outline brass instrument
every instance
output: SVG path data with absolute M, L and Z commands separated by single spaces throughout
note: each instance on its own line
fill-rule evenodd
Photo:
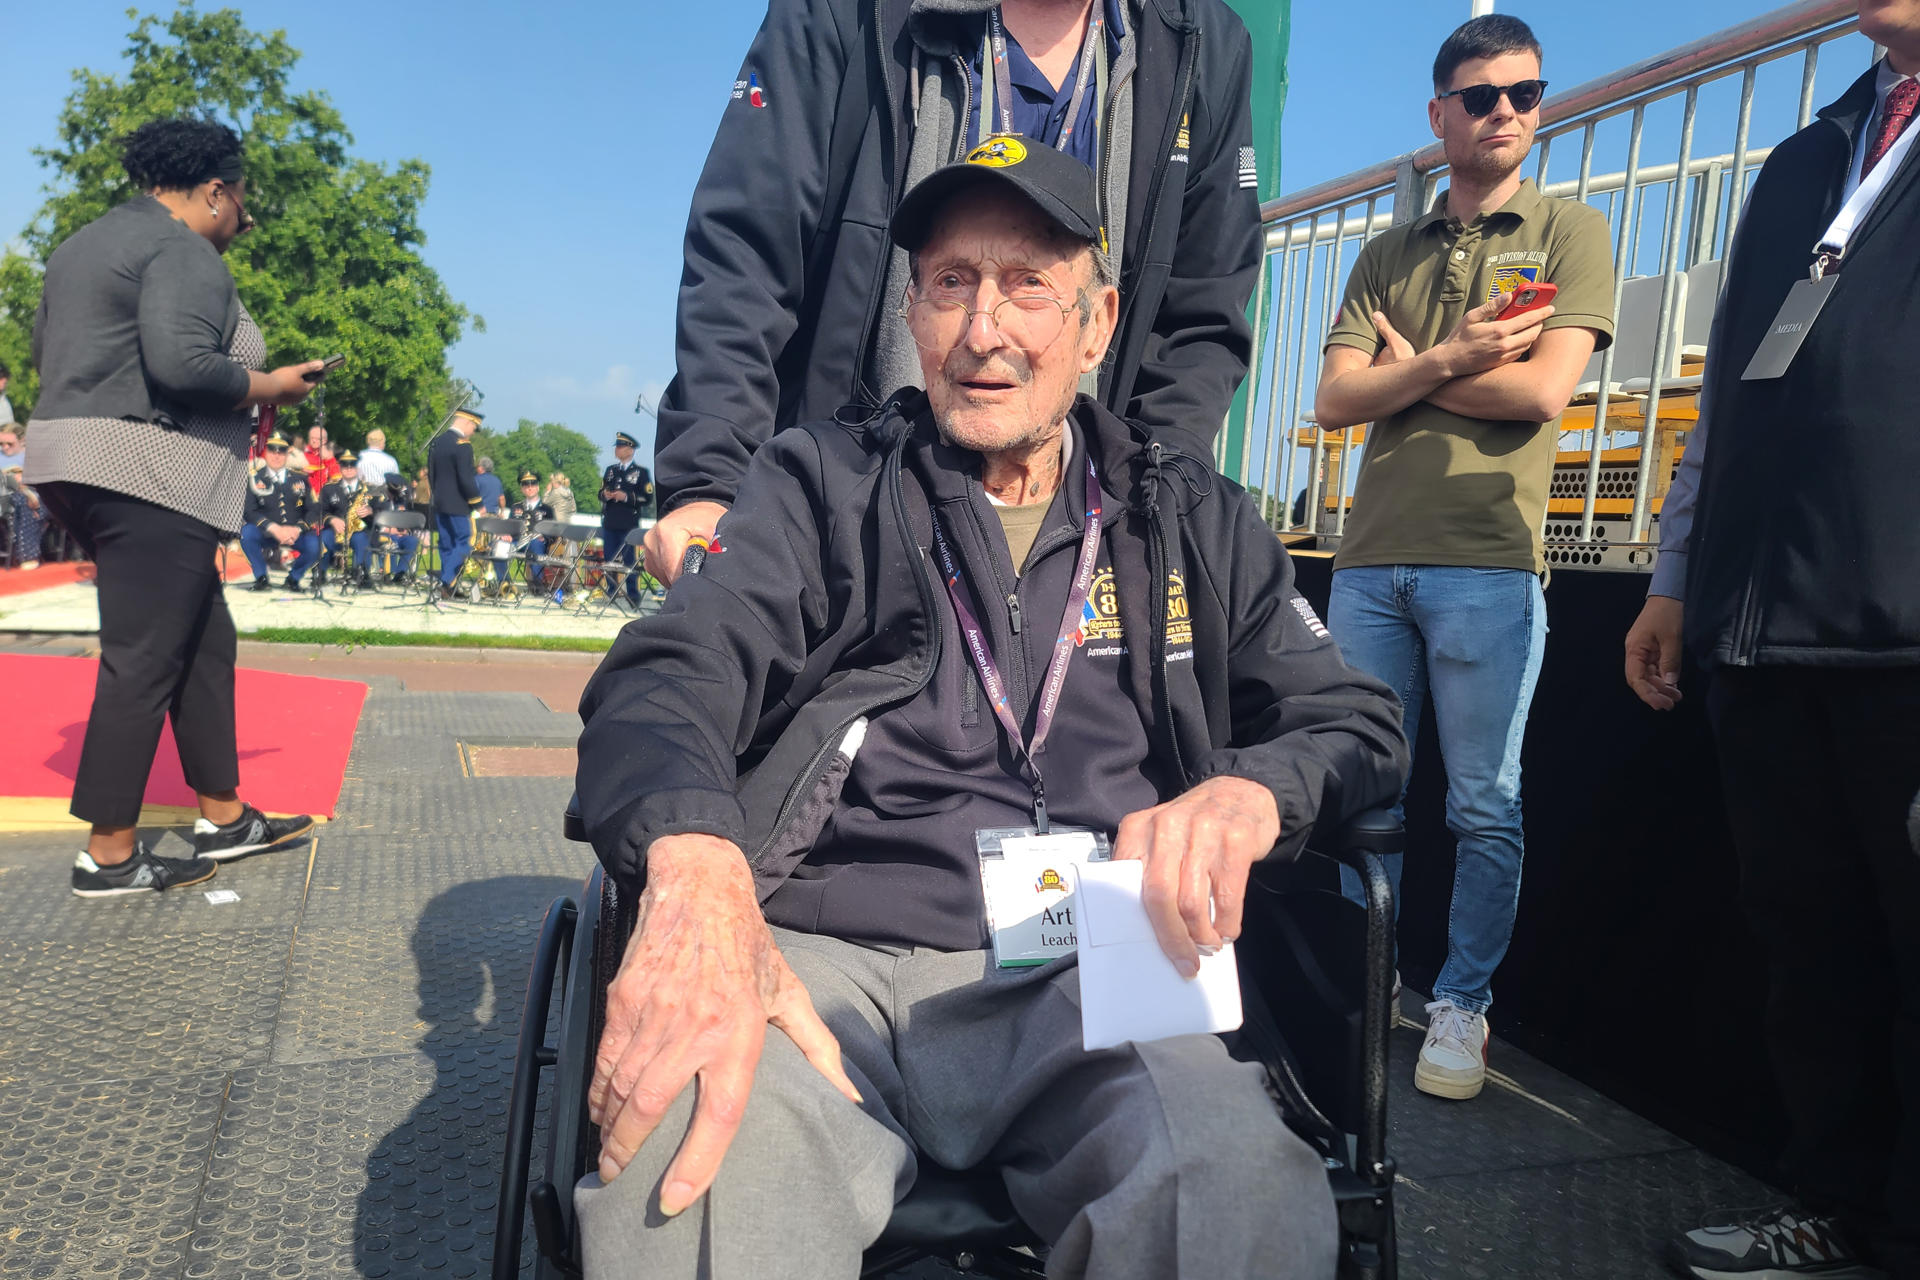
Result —
M 366 527 L 371 517 L 372 498 L 368 487 L 363 484 L 356 495 L 355 501 L 350 505 L 345 522 L 345 537 L 349 541 Z

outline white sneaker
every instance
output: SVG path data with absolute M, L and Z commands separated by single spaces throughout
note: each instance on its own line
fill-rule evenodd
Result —
M 1443 1000 L 1424 1005 L 1430 1021 L 1416 1067 L 1413 1083 L 1418 1090 L 1439 1097 L 1464 1100 L 1475 1097 L 1483 1088 L 1486 1072 L 1486 1047 L 1490 1033 L 1485 1016 L 1458 1008 L 1449 1001 Z

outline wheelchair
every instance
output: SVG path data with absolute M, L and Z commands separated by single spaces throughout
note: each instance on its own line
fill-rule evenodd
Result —
M 1288 1124 L 1323 1157 L 1341 1231 L 1338 1280 L 1395 1280 L 1397 1270 L 1393 1198 L 1395 1166 L 1386 1149 L 1389 1010 L 1392 976 L 1392 899 L 1379 856 L 1401 851 L 1405 833 L 1385 809 L 1362 813 L 1293 864 L 1258 865 L 1248 890 L 1244 930 L 1234 949 L 1241 974 L 1245 1026 L 1226 1038 L 1236 1058 L 1261 1062 Z M 587 1116 L 586 1098 L 605 1012 L 606 992 L 635 924 L 638 904 L 596 867 L 579 898 L 559 897 L 546 913 L 534 956 L 515 1061 L 494 1241 L 493 1280 L 519 1277 L 524 1225 L 531 1218 L 537 1243 L 536 1274 L 542 1280 L 583 1275 L 572 1188 L 597 1162 L 600 1135 Z M 1009 1280 L 1044 1277 L 1044 1249 L 1016 1215 L 996 1169 L 948 1171 L 923 1161 L 917 1180 L 863 1260 L 862 1280 L 874 1280 L 931 1257 L 963 1273 Z M 528 1188 L 542 1070 L 554 1071 L 544 1175 Z M 1340 896 L 1339 866 L 1353 867 L 1367 889 L 1365 908 Z M 568 839 L 585 841 L 584 824 L 571 806 L 565 816 Z M 559 978 L 557 1022 L 551 1004 Z

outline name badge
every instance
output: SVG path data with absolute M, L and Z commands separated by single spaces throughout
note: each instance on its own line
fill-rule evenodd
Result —
M 1077 865 L 1111 859 L 1109 839 L 1102 833 L 1056 827 L 1044 836 L 1030 826 L 981 830 L 975 833 L 988 923 L 997 965 L 1002 968 L 1036 966 L 1076 952 L 1080 928 L 1076 919 Z
M 1771 380 L 1782 376 L 1805 341 L 1838 280 L 1838 275 L 1827 275 L 1817 279 L 1803 279 L 1795 283 L 1742 376 L 1743 381 Z

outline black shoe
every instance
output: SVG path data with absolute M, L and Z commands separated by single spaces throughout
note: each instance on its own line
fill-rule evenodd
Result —
M 248 589 L 253 592 L 266 592 L 271 590 L 271 584 L 266 576 L 256 577 Z
M 304 584 L 289 576 L 284 585 L 284 590 L 291 593 L 304 593 L 308 590 Z
M 200 883 L 212 878 L 217 870 L 215 863 L 203 858 L 179 859 L 154 855 L 144 842 L 139 842 L 130 860 L 114 866 L 102 868 L 83 850 L 76 859 L 71 874 L 72 893 L 77 896 L 88 897 L 120 896 L 146 892 L 160 892 L 172 887 Z
M 314 825 L 312 818 L 306 815 L 280 819 L 269 819 L 253 806 L 246 805 L 240 818 L 225 826 L 216 826 L 204 817 L 195 822 L 194 841 L 196 857 L 214 862 L 225 861 L 250 853 L 279 846 L 311 831 Z
M 394 572 L 389 577 L 389 581 L 396 585 L 401 585 L 405 583 L 406 575 L 400 572 Z
M 358 573 L 356 580 L 356 586 L 361 589 L 370 590 L 375 590 L 374 580 L 369 570 L 363 569 Z
M 1808 1214 L 1791 1207 L 1733 1215 L 1683 1234 L 1672 1241 L 1672 1257 L 1686 1274 L 1720 1280 L 1746 1276 L 1770 1279 L 1801 1275 L 1821 1277 L 1826 1280 L 1884 1280 L 1885 1273 L 1860 1261 L 1834 1218 Z
M 458 598 L 454 586 L 443 582 L 438 584 L 438 595 L 440 599 L 449 601 Z

